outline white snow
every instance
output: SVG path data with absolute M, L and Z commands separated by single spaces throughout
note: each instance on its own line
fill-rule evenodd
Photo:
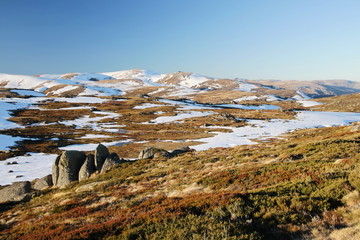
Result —
M 218 133 L 216 136 L 197 140 L 206 143 L 199 145 L 192 147 L 197 150 L 204 150 L 216 147 L 233 147 L 237 145 L 256 144 L 253 140 L 256 139 L 264 139 L 272 137 L 276 137 L 287 132 L 298 129 L 322 127 L 336 126 L 349 124 L 351 122 L 360 120 L 360 113 L 350 113 L 328 112 L 323 112 L 306 111 L 297 113 L 297 119 L 291 120 L 282 120 L 280 119 L 268 121 L 256 120 L 250 120 L 249 123 L 255 126 L 248 126 L 237 128 L 227 127 L 234 132 L 228 133 Z
M 24 127 L 15 123 L 7 120 L 7 119 L 11 117 L 9 111 L 12 110 L 24 108 L 28 108 L 33 104 L 43 100 L 43 98 L 39 98 L 33 97 L 35 98 L 29 98 L 25 99 L 21 98 L 1 98 L 0 101 L 0 129 L 8 129 L 22 127 Z M 23 138 L 17 137 L 13 137 L 5 135 L 0 135 L 0 150 L 5 150 L 14 145 L 15 145 L 16 141 L 18 141 L 22 139 Z
M 187 77 L 185 77 L 184 76 L 183 81 L 180 82 L 180 85 L 191 88 L 194 87 L 199 87 L 200 85 L 201 84 L 209 80 L 211 78 L 206 77 L 202 75 L 196 74 L 192 74 Z
M 300 101 L 296 101 L 300 103 L 305 107 L 310 107 L 324 104 L 319 102 L 314 101 L 304 100 L 298 100 Z
M 243 83 L 239 83 L 239 87 L 235 89 L 237 90 L 245 92 L 252 92 L 252 90 L 257 88 L 259 87 L 253 84 Z
M 86 87 L 86 90 L 79 94 L 80 96 L 87 95 L 106 96 L 111 96 L 118 95 L 122 94 L 122 91 L 119 89 L 112 88 L 110 85 L 110 87 L 98 86 L 96 85 L 100 85 L 96 82 L 89 82 Z
M 165 105 L 155 104 L 150 103 L 146 103 L 144 104 L 133 107 L 133 109 L 145 109 L 155 107 L 160 107 Z
M 237 102 L 246 101 L 253 101 L 259 99 L 259 97 L 257 96 L 246 96 L 233 100 Z
M 282 101 L 282 99 L 275 95 L 265 95 L 266 101 Z
M 166 96 L 171 97 L 178 97 L 178 96 L 182 97 L 190 95 L 195 95 L 206 91 L 202 90 L 198 90 L 190 88 L 180 86 L 175 89 L 174 89 L 167 94 Z
M 149 95 L 154 95 L 160 93 L 164 91 L 167 91 L 169 89 L 165 88 L 160 88 L 154 91 L 149 93 Z
M 105 75 L 113 77 L 111 78 L 120 79 L 135 79 L 142 80 L 144 85 L 149 86 L 165 86 L 162 84 L 156 83 L 166 75 L 162 74 L 159 74 L 149 70 L 141 69 L 133 69 L 131 70 L 127 70 L 114 72 L 110 72 L 102 73 Z
M 33 97 L 35 98 L 25 98 L 27 99 L 21 98 L 0 98 L 0 129 L 8 129 L 12 128 L 21 127 L 21 126 L 15 123 L 8 121 L 7 119 L 11 117 L 9 111 L 23 108 L 27 108 L 31 106 L 31 104 L 37 103 L 38 102 L 44 100 L 44 98 L 39 98 Z
M 99 123 L 100 121 L 111 118 L 111 119 L 115 119 L 119 117 L 120 115 L 116 113 L 110 112 L 93 111 L 94 114 L 102 115 L 104 116 L 92 117 L 88 116 L 90 115 L 86 115 L 80 118 L 73 120 L 69 120 L 58 122 L 61 124 L 68 125 L 66 126 L 71 126 L 75 125 L 77 129 L 78 128 L 89 128 L 94 130 L 95 131 L 120 132 L 118 131 L 120 131 L 116 125 L 112 125 L 101 123 Z
M 298 100 L 307 100 L 312 98 L 309 97 L 304 93 L 300 90 L 298 90 L 296 91 L 297 95 L 294 96 L 293 99 Z
M 219 105 L 213 105 L 215 106 L 225 108 L 243 109 L 248 110 L 276 110 L 281 108 L 278 106 L 265 104 L 261 105 L 251 105 L 233 104 L 223 104 Z
M 216 109 L 217 107 L 210 106 L 206 106 L 202 104 L 195 103 L 191 101 L 185 102 L 178 101 L 165 99 L 161 99 L 160 102 L 161 102 L 178 107 L 179 108 L 182 110 L 196 110 L 212 109 Z
M 76 86 L 72 85 L 67 85 L 69 86 L 66 86 L 57 90 L 52 92 L 52 93 L 57 95 L 65 92 L 77 89 L 79 86 L 75 85 Z
M 108 138 L 112 137 L 108 135 L 94 134 L 86 134 L 86 135 L 81 137 L 80 139 L 93 139 L 104 138 Z
M 18 89 L 14 89 L 10 91 L 13 92 L 14 92 L 20 95 L 25 96 L 41 97 L 45 96 L 45 94 L 43 94 L 43 93 L 31 90 Z
M 9 88 L 29 89 L 31 89 L 40 84 L 45 82 L 47 80 L 39 78 L 30 76 L 20 75 L 4 74 L 0 74 L 0 82 L 5 83 L 7 83 L 2 87 Z
M 108 99 L 104 99 L 96 97 L 84 97 L 66 98 L 62 98 L 59 97 L 55 98 L 51 98 L 55 101 L 61 102 L 78 103 L 102 103 L 110 100 Z
M 83 81 L 92 81 L 101 80 L 112 79 L 112 77 L 104 74 L 94 73 L 78 73 L 76 76 L 72 77 L 72 80 Z
M 10 110 L 14 110 L 19 108 L 23 108 L 27 106 L 29 104 L 25 104 L 22 102 L 18 102 L 13 100 L 15 99 L 0 99 L 0 129 L 6 129 L 18 127 L 19 125 L 15 123 L 8 121 L 7 119 L 11 117 L 9 112 Z
M 262 100 L 269 101 L 282 101 L 282 99 L 275 95 L 265 95 L 261 96 L 246 96 L 233 100 L 237 102 L 246 101 Z
M 0 161 L 0 185 L 5 185 L 10 184 L 17 181 L 31 181 L 36 178 L 40 178 L 45 176 L 51 173 L 52 169 L 52 165 L 58 155 L 53 154 L 31 153 L 30 156 L 21 156 L 10 158 L 4 161 Z M 12 163 L 15 160 L 19 164 L 5 165 L 6 161 Z M 15 177 L 23 174 L 23 177 L 17 178 Z M 14 172 L 9 173 L 10 169 Z
M 91 89 L 90 88 L 86 88 L 83 90 L 84 91 L 80 93 L 79 96 L 86 96 L 99 95 L 99 92 Z
M 150 71 L 151 70 L 139 69 L 133 69 L 129 70 L 125 70 L 121 71 L 109 72 L 101 73 L 103 74 L 111 77 L 117 79 L 156 79 L 161 77 L 163 75 Z

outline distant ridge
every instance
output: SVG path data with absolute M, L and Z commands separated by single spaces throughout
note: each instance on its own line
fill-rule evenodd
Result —
M 150 70 L 140 69 L 131 69 L 129 70 L 99 73 L 79 73 L 53 74 L 45 74 L 32 76 L 5 74 L 0 74 L 0 87 L 4 88 L 21 89 L 29 89 L 46 94 L 48 96 L 98 96 L 121 95 L 126 93 L 135 91 L 142 92 L 159 97 L 165 97 L 173 96 L 190 98 L 195 95 L 210 91 L 227 91 L 243 93 L 244 96 L 253 96 L 267 98 L 272 95 L 272 98 L 283 99 L 316 98 L 352 94 L 360 92 L 360 82 L 345 80 L 321 80 L 307 81 L 285 80 L 252 80 L 219 78 L 215 78 L 195 73 L 185 72 L 178 72 L 167 74 L 156 73 Z

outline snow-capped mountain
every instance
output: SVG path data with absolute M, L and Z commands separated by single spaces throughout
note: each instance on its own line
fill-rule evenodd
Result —
M 275 96 L 270 99 L 300 99 L 339 95 L 360 92 L 360 83 L 351 81 L 286 81 L 264 80 L 251 81 L 247 80 L 219 78 L 214 78 L 195 73 L 183 72 L 179 72 L 167 74 L 161 74 L 142 69 L 130 69 L 132 70 L 98 73 L 83 73 L 47 74 L 32 76 L 5 74 L 0 74 L 0 87 L 14 89 L 27 89 L 46 94 L 48 96 L 101 96 L 122 95 L 133 91 L 144 92 L 149 95 L 186 97 L 209 91 L 234 91 L 246 93 L 244 99 L 249 99 L 250 95 L 254 97 L 268 99 L 268 96 Z

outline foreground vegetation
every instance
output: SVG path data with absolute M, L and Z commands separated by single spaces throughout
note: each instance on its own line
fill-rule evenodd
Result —
M 359 230 L 360 199 L 359 191 L 360 132 L 349 126 L 297 131 L 283 138 L 250 146 L 241 146 L 233 148 L 217 148 L 206 151 L 188 153 L 171 159 L 153 159 L 124 163 L 109 172 L 69 186 L 63 189 L 49 189 L 41 192 L 28 202 L 15 205 L 1 205 L 1 218 L 0 238 L 7 239 L 347 239 L 360 237 Z

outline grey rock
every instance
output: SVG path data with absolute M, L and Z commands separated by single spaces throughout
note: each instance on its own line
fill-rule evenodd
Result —
M 101 144 L 99 144 L 96 149 L 95 152 L 95 163 L 96 169 L 99 173 L 101 171 L 102 167 L 103 164 L 106 159 L 109 155 L 110 154 L 108 148 L 105 146 Z
M 111 153 L 106 159 L 102 167 L 101 172 L 102 173 L 103 173 L 110 170 L 112 168 L 119 164 L 123 163 L 124 161 L 124 160 L 119 158 L 119 156 L 115 153 Z
M 171 156 L 174 157 L 180 154 L 192 151 L 188 146 L 183 146 L 185 147 L 181 147 L 176 149 L 171 152 Z
M 167 158 L 171 157 L 171 154 L 167 151 L 163 149 L 159 149 L 154 147 L 150 147 L 141 151 L 138 158 L 141 159 L 147 159 L 157 157 L 165 157 Z
M 57 184 L 58 179 L 59 175 L 59 167 L 58 167 L 62 153 L 59 155 L 58 155 L 54 162 L 52 166 L 52 180 L 54 185 L 56 186 Z
M 46 176 L 37 180 L 35 183 L 33 188 L 37 190 L 39 190 L 53 186 L 52 175 L 50 174 Z
M 95 156 L 93 154 L 89 154 L 86 159 L 85 163 L 82 166 L 79 172 L 79 180 L 83 180 L 89 178 L 91 175 L 92 174 L 96 172 L 95 161 Z
M 86 156 L 84 152 L 78 151 L 65 151 L 58 156 L 53 164 L 52 175 L 54 185 L 60 187 L 65 186 L 73 181 L 77 181 L 79 178 L 78 176 L 80 169 L 84 163 L 86 159 Z
M 26 199 L 28 197 L 31 190 L 31 185 L 29 181 L 23 181 L 21 182 L 16 182 L 9 186 L 7 186 L 0 190 L 0 202 L 17 201 L 22 201 Z

